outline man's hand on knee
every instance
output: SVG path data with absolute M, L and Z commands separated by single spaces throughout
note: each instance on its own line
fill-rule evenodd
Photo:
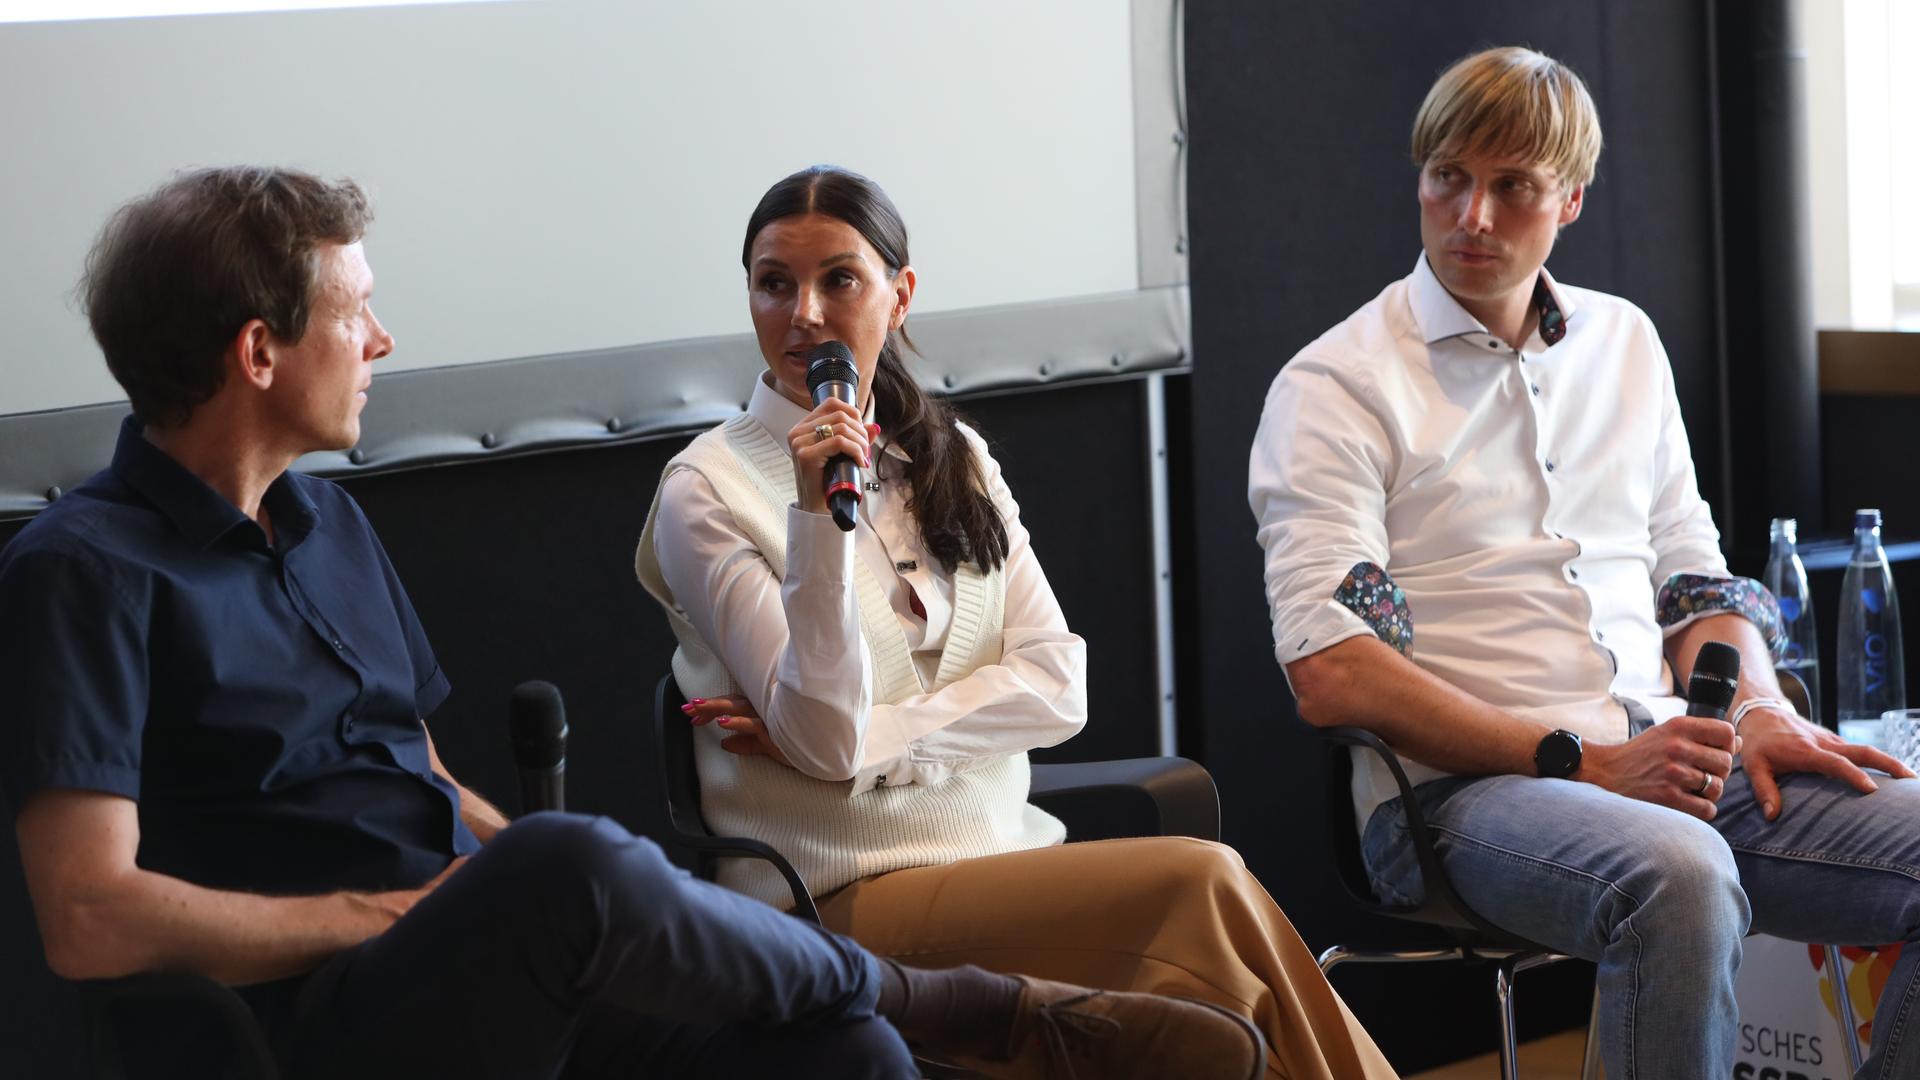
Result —
M 1875 768 L 1897 778 L 1912 778 L 1915 774 L 1891 756 L 1874 747 L 1847 742 L 1837 734 L 1783 710 L 1771 707 L 1754 709 L 1742 721 L 1742 762 L 1766 820 L 1776 820 L 1783 806 L 1777 778 L 1794 773 L 1814 773 L 1839 779 L 1865 794 L 1877 791 L 1877 784 L 1864 768 Z
M 1580 769 L 1570 778 L 1596 785 L 1625 796 L 1676 809 L 1704 820 L 1711 820 L 1740 745 L 1730 725 L 1720 720 L 1681 716 L 1655 726 L 1621 745 L 1586 745 Z

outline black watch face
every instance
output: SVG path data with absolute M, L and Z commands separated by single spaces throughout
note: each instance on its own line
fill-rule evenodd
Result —
M 1565 778 L 1578 769 L 1581 759 L 1581 745 L 1578 737 L 1564 730 L 1556 730 L 1543 738 L 1536 749 L 1535 760 L 1538 775 L 1542 777 Z

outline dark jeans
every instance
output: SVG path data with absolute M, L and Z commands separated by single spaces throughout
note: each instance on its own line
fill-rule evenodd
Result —
M 605 819 L 550 813 L 533 815 L 506 829 L 388 931 L 337 956 L 268 1005 L 269 1025 L 290 1075 L 317 1078 L 631 1078 L 653 1076 L 917 1077 L 900 1036 L 873 1012 L 879 987 L 876 961 L 855 943 L 687 874 L 670 863 L 656 846 Z

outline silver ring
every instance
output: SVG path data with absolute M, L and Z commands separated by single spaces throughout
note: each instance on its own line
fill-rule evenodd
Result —
M 816 443 L 823 442 L 832 437 L 835 432 L 833 426 L 829 424 L 823 423 L 816 426 L 813 430 L 816 437 Z
M 1705 796 L 1711 785 L 1713 779 L 1712 774 L 1703 770 L 1703 781 L 1701 787 L 1694 793 L 1698 796 Z

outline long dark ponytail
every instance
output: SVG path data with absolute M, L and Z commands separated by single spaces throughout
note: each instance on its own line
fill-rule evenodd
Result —
M 948 401 L 928 395 L 908 371 L 902 350 L 915 348 L 903 329 L 890 332 L 879 356 L 872 387 L 879 423 L 912 459 L 904 471 L 912 493 L 907 505 L 919 526 L 924 544 L 949 572 L 967 560 L 987 570 L 1000 566 L 1007 557 L 1009 542 L 1004 523 L 985 486 L 983 464 L 958 426 L 961 416 Z M 749 270 L 753 241 L 769 223 L 790 216 L 817 212 L 847 223 L 867 240 L 894 274 L 909 263 L 906 224 L 881 188 L 863 176 L 834 166 L 817 165 L 785 177 L 766 192 L 749 219 L 741 260 Z

